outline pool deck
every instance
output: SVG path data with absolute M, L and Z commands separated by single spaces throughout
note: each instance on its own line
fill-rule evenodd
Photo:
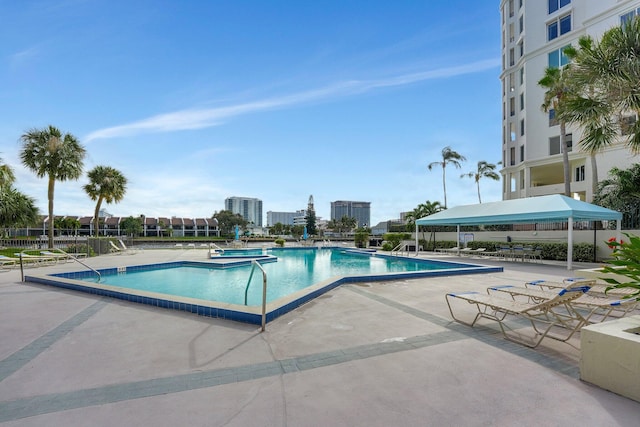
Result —
M 127 425 L 188 426 L 505 426 L 522 425 L 638 426 L 640 404 L 579 380 L 579 335 L 566 344 L 547 339 L 535 350 L 504 340 L 496 324 L 483 320 L 474 329 L 452 321 L 443 297 L 447 291 L 483 290 L 492 285 L 520 284 L 533 279 L 559 279 L 575 275 L 562 264 L 505 262 L 488 259 L 437 255 L 436 259 L 504 266 L 504 272 L 344 285 L 269 323 L 264 333 L 257 326 L 131 303 L 29 283 L 21 283 L 19 269 L 0 273 L 0 422 L 4 426 L 123 426 Z M 136 254 L 106 255 L 85 261 L 94 268 L 185 260 L 202 260 L 207 251 L 197 249 L 145 250 Z M 75 263 L 64 263 L 27 270 L 42 273 L 84 269 Z M 591 264 L 577 264 L 574 269 L 595 267 Z M 474 315 L 472 306 L 467 307 L 469 319 Z

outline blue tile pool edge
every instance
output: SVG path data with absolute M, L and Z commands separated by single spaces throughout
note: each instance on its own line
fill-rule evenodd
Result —
M 70 273 L 58 273 L 45 276 L 25 276 L 24 281 L 52 286 L 151 306 L 188 312 L 207 317 L 219 318 L 259 325 L 262 323 L 261 307 L 211 302 L 150 292 L 128 290 L 115 286 L 85 282 L 79 279 L 78 274 L 85 273 L 85 278 L 95 274 L 90 271 Z M 266 322 L 270 322 L 327 292 L 343 284 L 373 281 L 386 281 L 432 277 L 503 272 L 503 268 L 469 264 L 443 263 L 447 264 L 460 265 L 465 268 L 457 268 L 408 272 L 398 272 L 338 277 L 307 288 L 292 294 L 294 298 L 284 297 L 267 304 Z M 126 267 L 133 270 L 199 265 L 211 266 L 211 264 L 191 261 L 176 261 L 178 262 L 161 263 Z M 117 273 L 117 268 L 99 269 L 99 272 Z M 241 264 L 246 265 L 247 261 L 240 261 L 225 264 Z

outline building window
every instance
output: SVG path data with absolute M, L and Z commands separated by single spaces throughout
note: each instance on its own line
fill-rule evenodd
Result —
M 524 99 L 524 93 L 521 93 L 520 96 L 520 109 L 521 111 L 524 110 L 525 106 Z
M 571 0 L 548 0 L 548 14 L 550 14 L 571 3 Z
M 510 92 L 514 92 L 515 90 L 515 82 L 514 73 L 510 73 L 509 76 L 509 90 Z
M 525 119 L 521 119 L 520 124 L 520 135 L 523 136 L 525 135 Z
M 578 167 L 575 170 L 575 181 L 577 182 L 586 180 L 585 179 L 585 166 L 583 165 Z
M 519 73 L 520 74 L 519 81 L 520 79 L 519 84 L 522 85 L 524 84 L 524 67 L 522 68 L 520 68 Z
M 514 116 L 515 114 L 515 98 L 513 97 L 511 97 L 509 101 L 510 109 L 510 116 Z
M 524 145 L 521 145 L 520 148 L 520 162 L 524 162 L 525 158 L 525 149 Z
M 549 138 L 549 155 L 556 155 L 560 153 L 560 136 L 557 136 Z
M 624 26 L 632 20 L 636 16 L 640 16 L 640 8 L 636 8 L 638 9 L 631 10 L 631 11 L 620 16 L 620 21 L 622 26 Z
M 524 41 L 521 40 L 518 44 L 519 55 L 520 57 L 524 56 Z
M 515 12 L 514 11 L 514 0 L 509 0 L 509 17 L 513 17 Z
M 511 166 L 515 165 L 516 161 L 515 156 L 515 147 L 511 147 L 510 150 L 510 164 Z
M 552 155 L 559 154 L 562 152 L 560 142 L 560 136 L 557 136 L 549 138 L 549 154 Z M 572 152 L 572 134 L 570 133 L 565 135 L 565 139 L 567 146 L 567 152 Z
M 628 115 L 630 116 L 625 116 L 621 117 L 620 122 L 620 127 L 621 135 L 629 135 L 633 133 L 633 128 L 637 120 L 635 115 Z
M 568 47 L 569 45 L 560 48 L 553 51 L 548 54 L 548 68 L 559 68 L 569 63 L 569 59 L 564 53 L 564 49 Z
M 510 123 L 510 141 L 512 142 L 516 141 L 516 136 L 515 125 L 514 123 Z
M 509 54 L 509 65 L 512 66 L 515 64 L 515 53 L 514 48 L 511 48 Z
M 524 190 L 525 186 L 525 178 L 524 171 L 522 171 L 519 173 L 520 179 L 520 189 L 523 190 Z
M 550 109 L 548 113 L 549 117 L 549 127 L 557 126 L 559 124 L 555 116 L 555 109 Z
M 547 25 L 548 42 L 554 39 L 571 31 L 571 14 L 568 14 L 548 24 Z
M 523 34 L 522 33 L 524 30 L 524 20 L 523 16 L 520 16 L 519 21 L 519 34 Z

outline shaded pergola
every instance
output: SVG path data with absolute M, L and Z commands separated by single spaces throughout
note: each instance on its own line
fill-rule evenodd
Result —
M 422 225 L 456 225 L 459 237 L 461 225 L 490 225 L 528 223 L 534 223 L 543 221 L 568 222 L 568 236 L 567 269 L 572 269 L 573 247 L 573 224 L 577 221 L 597 221 L 601 220 L 616 221 L 616 239 L 620 241 L 622 213 L 570 198 L 563 195 L 542 196 L 471 205 L 457 206 L 420 219 L 416 220 L 416 250 L 418 246 L 418 227 Z

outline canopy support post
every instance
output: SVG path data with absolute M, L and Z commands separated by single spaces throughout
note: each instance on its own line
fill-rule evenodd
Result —
M 457 224 L 457 243 L 456 247 L 458 248 L 457 252 L 457 256 L 460 256 L 460 224 Z
M 418 225 L 416 221 L 415 228 L 415 254 L 417 257 L 419 253 L 418 246 Z
M 573 216 L 569 216 L 568 219 L 568 238 L 567 261 L 567 269 L 570 270 L 572 269 L 573 247 Z

